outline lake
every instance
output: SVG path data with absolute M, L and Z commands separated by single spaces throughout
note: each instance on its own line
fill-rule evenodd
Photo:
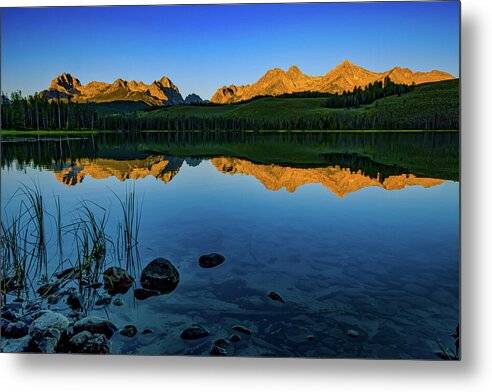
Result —
M 98 219 L 106 219 L 107 251 L 101 269 L 120 264 L 129 270 L 138 288 L 141 269 L 158 256 L 169 260 L 179 272 L 180 282 L 172 293 L 136 300 L 133 287 L 125 294 L 115 294 L 109 303 L 95 305 L 96 300 L 108 297 L 103 287 L 91 289 L 91 300 L 86 301 L 83 313 L 109 318 L 116 326 L 134 325 L 138 332 L 133 338 L 115 333 L 111 340 L 112 354 L 209 355 L 212 341 L 235 334 L 241 338 L 224 349 L 227 355 L 245 356 L 439 359 L 436 353 L 444 347 L 455 348 L 451 334 L 459 323 L 459 132 L 357 133 L 252 133 L 146 132 L 139 134 L 112 133 L 76 138 L 59 137 L 3 139 L 1 162 L 1 198 L 4 222 L 17 215 L 25 199 L 21 186 L 38 187 L 45 207 L 46 255 L 45 273 L 31 271 L 33 289 L 63 269 L 75 265 L 81 254 L 74 224 L 87 206 Z M 135 196 L 139 244 L 131 249 L 131 261 L 118 247 L 122 234 L 120 200 L 125 201 L 129 194 Z M 66 315 L 72 312 L 63 297 L 51 300 L 51 304 L 29 292 L 24 295 Z M 180 338 L 183 329 L 198 323 L 210 333 L 207 337 L 190 341 Z M 202 268 L 198 262 L 199 256 L 213 252 L 223 255 L 226 261 L 214 268 Z M 236 325 L 246 327 L 251 334 L 237 331 Z M 57 227 L 64 228 L 59 237 Z

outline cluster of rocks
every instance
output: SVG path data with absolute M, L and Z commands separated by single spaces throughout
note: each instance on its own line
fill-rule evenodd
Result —
M 111 338 L 118 329 L 111 321 L 95 316 L 80 317 L 84 307 L 83 301 L 75 287 L 64 289 L 74 277 L 81 275 L 76 268 L 69 268 L 54 274 L 53 280 L 42 285 L 36 290 L 40 301 L 25 304 L 14 302 L 2 307 L 1 316 L 1 350 L 6 352 L 81 353 L 106 354 L 111 351 Z M 158 258 L 153 260 L 143 269 L 140 279 L 141 288 L 134 289 L 135 298 L 141 299 L 169 293 L 175 290 L 179 282 L 179 273 L 169 260 Z M 118 294 L 126 294 L 136 281 L 125 269 L 118 267 L 111 267 L 102 272 L 103 282 L 86 282 L 83 288 L 98 289 L 104 286 L 108 296 L 100 296 L 94 302 L 94 306 L 106 306 L 112 304 L 119 306 L 123 305 L 121 298 L 113 298 Z M 44 300 L 49 305 L 57 304 L 63 297 L 66 297 L 66 303 L 73 313 L 67 315 L 40 307 Z M 126 325 L 119 332 L 122 336 L 133 337 L 139 332 L 134 325 Z M 142 334 L 152 333 L 151 329 L 145 329 Z
M 117 328 L 111 321 L 95 316 L 85 317 L 77 321 L 71 320 L 63 314 L 49 310 L 38 310 L 32 313 L 20 314 L 12 310 L 12 306 L 6 305 L 7 310 L 2 311 L 1 333 L 3 338 L 1 344 L 1 351 L 8 352 L 75 353 L 108 354 L 112 348 L 110 340 Z
M 110 320 L 94 316 L 82 317 L 83 312 L 87 310 L 79 291 L 73 287 L 69 287 L 69 283 L 82 275 L 76 268 L 68 268 L 55 274 L 53 280 L 42 285 L 36 290 L 39 296 L 38 301 L 24 303 L 16 302 L 3 306 L 1 316 L 1 342 L 0 351 L 12 352 L 77 353 L 107 354 L 111 352 L 111 339 L 118 329 Z M 140 287 L 135 287 L 133 292 L 136 299 L 141 300 L 173 292 L 180 282 L 179 272 L 169 260 L 162 258 L 155 258 L 143 269 L 140 276 Z M 83 288 L 94 289 L 96 293 L 95 306 L 122 306 L 124 301 L 116 295 L 127 293 L 136 283 L 134 278 L 122 267 L 109 267 L 102 274 L 102 282 L 83 282 Z M 209 354 L 218 356 L 229 355 L 234 344 L 240 342 L 244 336 L 250 336 L 253 332 L 243 325 L 233 325 L 230 336 L 213 340 Z M 198 324 L 193 324 L 181 332 L 181 338 L 185 341 L 199 340 L 209 337 L 210 333 L 206 328 Z M 216 252 L 199 256 L 198 265 L 204 269 L 216 268 L 225 262 L 226 258 Z M 44 302 L 52 306 L 57 303 L 64 297 L 72 313 L 65 315 L 59 312 L 41 308 Z M 138 331 L 134 325 L 128 324 L 119 330 L 120 335 L 131 338 L 137 335 Z M 286 301 L 276 291 L 269 291 L 267 297 L 271 300 L 282 304 Z M 96 291 L 103 286 L 108 295 L 101 295 Z M 149 328 L 140 333 L 145 334 L 153 333 Z

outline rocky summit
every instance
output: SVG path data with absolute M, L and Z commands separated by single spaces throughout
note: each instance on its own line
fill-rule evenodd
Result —
M 211 102 L 222 104 L 244 101 L 259 96 L 275 96 L 292 93 L 307 92 L 341 93 L 345 91 L 351 91 L 356 87 L 364 87 L 371 83 L 384 80 L 387 76 L 394 82 L 400 84 L 418 84 L 453 79 L 453 75 L 442 71 L 434 70 L 427 72 L 415 72 L 407 68 L 396 67 L 384 72 L 374 72 L 345 60 L 322 76 L 312 76 L 304 74 L 297 66 L 292 66 L 286 71 L 279 68 L 269 69 L 256 83 L 245 85 L 232 85 L 219 88 L 212 97 Z
M 141 81 L 127 81 L 122 79 L 118 79 L 111 83 L 95 81 L 90 82 L 84 85 L 75 77 L 68 73 L 63 73 L 52 80 L 48 89 L 40 93 L 50 99 L 69 99 L 75 102 L 94 102 L 98 103 L 102 102 L 125 101 L 141 101 L 154 106 L 170 105 L 183 103 L 184 101 L 178 88 L 168 77 L 164 76 L 160 79 L 148 84 Z

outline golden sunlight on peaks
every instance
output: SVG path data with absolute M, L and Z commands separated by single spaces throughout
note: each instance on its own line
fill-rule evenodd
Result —
M 351 91 L 356 87 L 364 87 L 377 81 L 383 81 L 385 77 L 389 77 L 393 82 L 410 85 L 413 83 L 418 84 L 453 79 L 453 75 L 446 72 L 435 70 L 427 72 L 413 71 L 407 68 L 396 67 L 383 72 L 374 72 L 354 64 L 348 60 L 345 60 L 321 76 L 312 76 L 304 74 L 299 67 L 293 65 L 286 71 L 279 68 L 274 68 L 269 70 L 255 82 L 247 85 L 234 85 L 224 86 L 216 90 L 210 101 L 217 103 L 233 103 L 251 99 L 257 96 L 274 96 L 293 93 L 306 92 L 342 93 L 344 91 Z

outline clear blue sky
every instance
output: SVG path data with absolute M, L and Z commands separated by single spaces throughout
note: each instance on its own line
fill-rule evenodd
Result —
M 117 78 L 140 80 L 149 83 L 165 75 L 169 76 L 184 95 L 194 92 L 208 99 L 218 87 L 228 84 L 241 84 L 255 82 L 268 68 L 276 67 L 286 68 L 295 63 L 307 74 L 322 75 L 345 58 L 371 70 L 382 71 L 398 65 L 418 70 L 438 69 L 447 71 L 457 76 L 459 72 L 459 3 L 451 2 L 381 3 L 352 3 L 252 5 L 229 5 L 104 7 L 18 8 L 2 9 L 2 91 L 9 92 L 20 89 L 27 94 L 47 88 L 51 79 L 61 72 L 70 72 L 84 83 L 94 80 L 111 82 Z

